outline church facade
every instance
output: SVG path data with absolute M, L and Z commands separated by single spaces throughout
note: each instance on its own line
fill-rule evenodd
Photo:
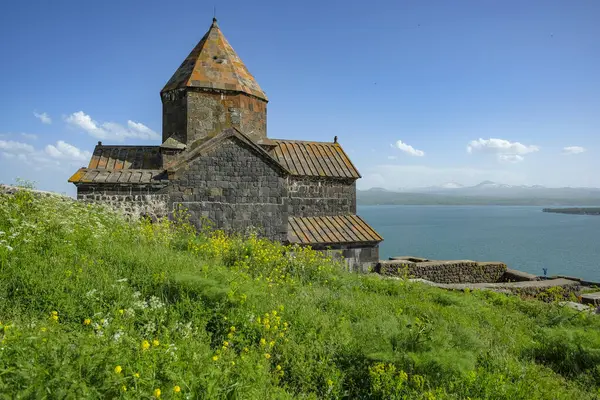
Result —
M 384 239 L 356 213 L 356 182 L 360 174 L 335 138 L 330 142 L 273 139 L 267 136 L 267 97 L 223 35 L 214 18 L 211 27 L 160 92 L 163 108 L 162 145 L 154 146 L 105 145 L 99 142 L 87 167 L 80 169 L 68 180 L 76 185 L 78 200 L 142 205 L 164 204 L 164 215 L 181 206 L 188 211 L 197 227 L 209 220 L 212 227 L 229 232 L 245 232 L 253 228 L 262 236 L 285 243 L 307 245 L 345 259 L 352 270 L 365 271 L 379 260 L 379 243 Z

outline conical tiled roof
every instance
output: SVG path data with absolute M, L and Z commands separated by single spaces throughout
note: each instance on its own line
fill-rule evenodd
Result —
M 213 23 L 208 31 L 180 66 L 163 89 L 162 92 L 178 88 L 193 87 L 236 91 L 246 93 L 267 101 L 267 97 L 222 33 L 217 24 L 216 19 L 213 19 Z

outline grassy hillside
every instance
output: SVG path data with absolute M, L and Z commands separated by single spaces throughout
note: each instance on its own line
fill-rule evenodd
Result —
M 0 196 L 0 398 L 174 398 L 282 399 L 295 398 L 454 399 L 598 399 L 600 384 L 600 317 L 540 302 L 484 292 L 452 293 L 415 283 L 351 274 L 310 250 L 291 252 L 280 245 L 250 237 L 229 238 L 217 233 L 194 234 L 183 224 L 131 222 L 104 209 L 55 198 L 36 198 L 23 190 L 14 196 Z

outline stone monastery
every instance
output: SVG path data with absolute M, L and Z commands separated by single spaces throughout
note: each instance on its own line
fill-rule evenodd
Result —
M 175 72 L 160 93 L 163 107 L 162 145 L 156 146 L 105 145 L 99 142 L 87 167 L 80 169 L 68 180 L 77 186 L 78 200 L 137 204 L 166 203 L 165 215 L 179 206 L 187 209 L 197 227 L 208 218 L 214 227 L 230 232 L 244 232 L 251 228 L 257 229 L 260 235 L 283 242 L 311 246 L 315 249 L 332 251 L 336 257 L 344 257 L 352 270 L 365 270 L 379 260 L 379 243 L 384 239 L 356 214 L 356 181 L 361 176 L 335 137 L 333 142 L 320 142 L 274 139 L 267 137 L 267 97 L 226 39 L 214 19 L 209 30 Z

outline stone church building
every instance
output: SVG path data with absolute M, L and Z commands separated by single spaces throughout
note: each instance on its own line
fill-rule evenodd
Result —
M 87 168 L 80 169 L 68 180 L 76 185 L 78 200 L 139 204 L 160 203 L 165 204 L 164 215 L 178 207 L 187 208 L 197 226 L 207 218 L 215 228 L 231 232 L 243 232 L 253 227 L 263 236 L 286 243 L 304 244 L 320 250 L 331 250 L 338 256 L 344 257 L 352 270 L 365 270 L 379 260 L 379 243 L 384 239 L 356 213 L 356 182 L 360 174 L 335 138 L 332 143 L 268 138 L 267 133 L 267 97 L 226 39 L 214 19 L 211 27 L 169 80 L 160 93 L 163 107 L 162 145 L 153 146 L 130 146 L 97 144 Z

